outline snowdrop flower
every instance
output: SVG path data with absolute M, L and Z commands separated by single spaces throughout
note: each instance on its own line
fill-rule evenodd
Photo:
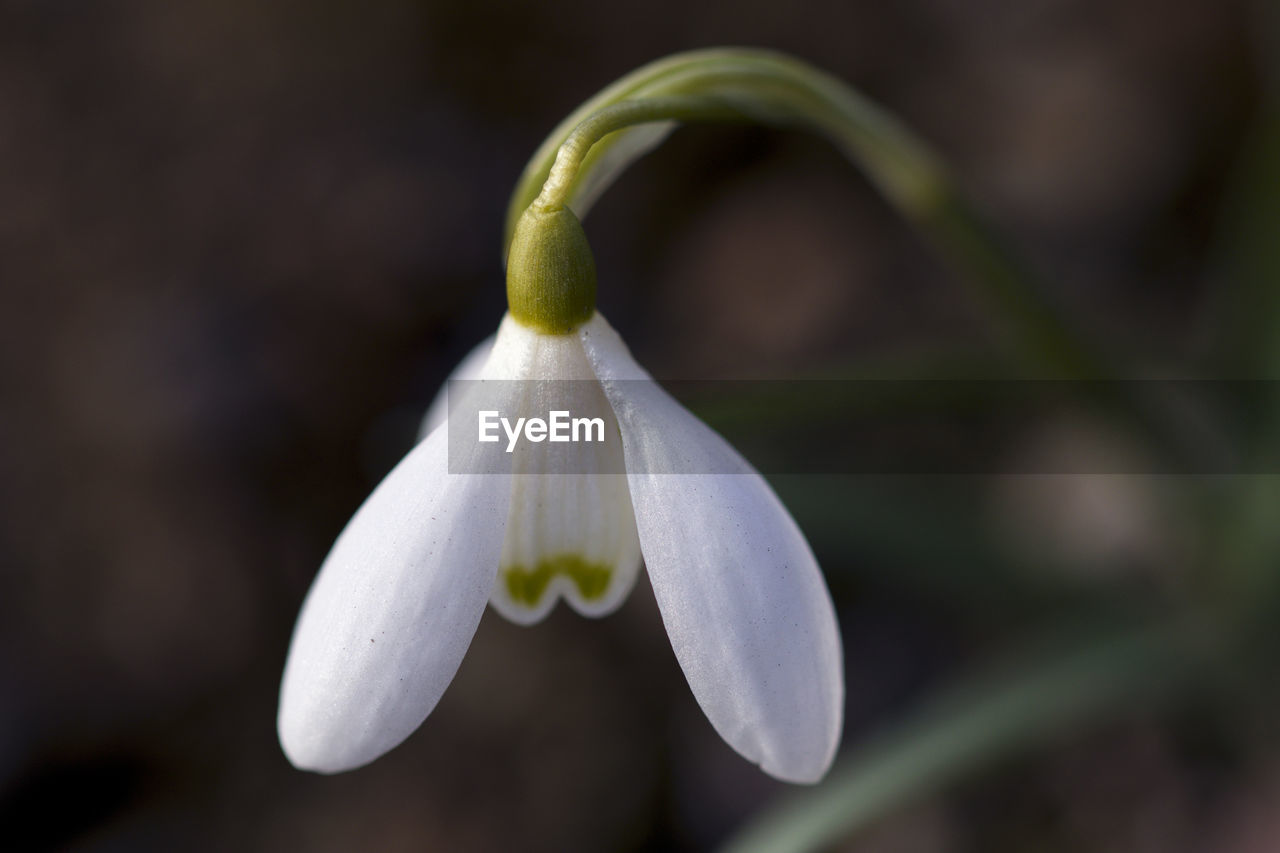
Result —
M 717 731 L 733 748 L 776 778 L 814 783 L 828 770 L 840 736 L 844 693 L 840 637 L 830 596 L 805 537 L 764 479 L 727 443 L 662 390 L 634 360 L 619 336 L 595 309 L 595 268 L 580 225 L 569 209 L 529 209 L 516 232 L 508 262 L 509 311 L 494 338 L 468 357 L 454 377 L 486 380 L 475 385 L 493 389 L 485 402 L 451 406 L 448 421 L 438 403 L 427 420 L 433 429 L 373 492 L 336 541 L 301 609 L 282 681 L 278 725 L 283 750 L 298 768 L 330 773 L 359 767 L 398 745 L 422 723 L 453 679 L 487 604 L 519 625 L 537 623 L 561 598 L 582 615 L 600 617 L 618 608 L 634 585 L 643 559 L 674 652 L 696 699 Z M 570 410 L 601 417 L 612 443 L 523 444 L 515 453 L 483 453 L 478 443 L 448 439 L 461 428 L 454 409 L 519 411 L 554 398 Z

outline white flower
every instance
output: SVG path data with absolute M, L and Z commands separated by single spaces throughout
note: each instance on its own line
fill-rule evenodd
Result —
M 841 731 L 844 688 L 840 637 L 830 596 L 806 539 L 764 479 L 724 440 L 670 397 L 636 364 L 615 330 L 597 313 L 569 334 L 545 334 L 506 316 L 495 338 L 469 357 L 455 378 L 547 380 L 491 383 L 498 395 L 537 395 L 552 385 L 574 396 L 571 409 L 601 415 L 620 443 L 537 444 L 535 450 L 496 454 L 502 471 L 476 457 L 450 459 L 449 425 L 438 405 L 427 421 L 442 421 L 380 484 L 339 536 L 302 607 L 283 677 L 278 723 L 282 748 L 297 767 L 324 772 L 339 772 L 368 763 L 404 740 L 432 710 L 457 671 L 488 601 L 502 616 L 524 625 L 539 621 L 560 597 L 584 616 L 602 616 L 617 608 L 635 583 L 643 556 L 667 632 L 690 687 L 714 727 L 733 748 L 777 778 L 795 782 L 817 782 L 831 764 Z M 488 400 L 486 408 L 520 409 L 529 399 Z M 478 445 L 458 441 L 451 452 L 475 455 Z M 482 463 L 495 473 L 462 473 Z

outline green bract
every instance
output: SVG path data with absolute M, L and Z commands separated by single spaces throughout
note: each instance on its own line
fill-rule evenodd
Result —
M 521 324 L 545 334 L 563 335 L 571 333 L 594 314 L 596 295 L 596 273 L 594 259 L 579 220 L 569 209 L 563 206 L 544 208 L 534 204 L 527 209 L 517 223 L 511 244 L 507 267 L 507 292 L 510 314 Z

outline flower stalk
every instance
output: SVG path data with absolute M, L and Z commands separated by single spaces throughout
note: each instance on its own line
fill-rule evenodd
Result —
M 1013 347 L 1041 369 L 1058 378 L 1097 379 L 1110 375 L 1103 362 L 1064 319 L 1064 315 L 1025 268 L 996 240 L 961 195 L 939 158 L 902 124 L 841 81 L 805 63 L 764 50 L 714 49 L 680 54 L 645 66 L 599 92 L 553 130 L 523 171 L 508 207 L 505 245 L 510 246 L 518 220 L 529 204 L 565 204 L 582 219 L 603 190 L 632 162 L 662 140 L 679 122 L 740 120 L 808 130 L 826 137 L 863 170 L 886 199 L 962 268 L 981 300 L 996 312 Z

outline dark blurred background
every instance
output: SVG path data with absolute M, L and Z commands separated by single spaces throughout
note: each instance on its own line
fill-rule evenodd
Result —
M 0 848 L 18 850 L 699 850 L 713 847 L 784 790 L 723 745 L 688 694 L 645 581 L 618 615 L 593 623 L 559 608 L 538 628 L 519 629 L 488 612 L 456 681 L 418 734 L 370 767 L 331 779 L 294 771 L 274 740 L 276 689 L 294 617 L 315 570 L 353 509 L 411 444 L 418 419 L 452 365 L 495 326 L 505 306 L 500 258 L 504 207 L 523 164 L 553 125 L 595 90 L 638 65 L 679 49 L 737 43 L 787 50 L 843 78 L 894 111 L 941 151 L 976 204 L 1079 317 L 1134 364 L 1177 375 L 1222 345 L 1222 218 L 1236 162 L 1264 100 L 1263 25 L 1245 3 L 1220 0 L 1013 0 L 616 5 L 321 1 L 8 0 L 0 4 Z M 600 272 L 601 308 L 657 377 L 829 376 L 961 353 L 989 358 L 992 324 L 952 270 L 824 141 L 771 129 L 685 128 L 622 179 L 586 220 Z M 845 743 L 852 746 L 1083 587 L 1096 594 L 1120 548 L 1126 589 L 1162 586 L 1157 567 L 1177 562 L 1184 545 L 1131 493 L 1077 494 L 1084 527 L 1056 524 L 1068 512 L 992 485 L 986 510 L 961 519 L 929 488 L 933 514 L 909 490 L 887 505 L 867 483 L 778 483 L 815 545 L 837 601 L 846 645 L 849 698 Z M 842 847 L 855 851 L 1271 851 L 1280 849 L 1280 760 L 1273 740 L 1244 750 L 1208 727 L 1135 714 L 1080 733 L 912 806 Z M 1040 452 L 1091 433 L 1059 425 L 1029 442 Z

